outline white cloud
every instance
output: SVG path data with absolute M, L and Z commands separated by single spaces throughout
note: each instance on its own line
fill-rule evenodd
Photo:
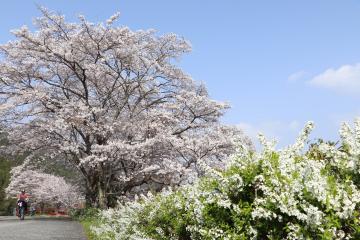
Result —
M 305 71 L 301 70 L 301 71 L 296 72 L 292 74 L 288 77 L 288 81 L 291 82 L 296 82 L 302 80 L 306 77 L 307 77 L 308 73 Z
M 302 127 L 302 126 L 298 121 L 294 120 L 295 121 L 286 122 L 276 121 L 262 122 L 254 124 L 247 123 L 243 122 L 236 125 L 243 130 L 246 135 L 250 137 L 253 142 L 258 148 L 259 146 L 257 137 L 259 133 L 263 133 L 267 139 L 274 139 L 278 141 L 279 148 L 293 143 L 294 143 L 295 139 Z
M 353 65 L 345 65 L 340 67 L 336 69 L 332 68 L 328 69 L 324 72 L 312 78 L 308 83 L 313 86 L 331 89 L 338 92 L 343 93 L 349 93 L 353 94 L 360 93 L 360 63 Z

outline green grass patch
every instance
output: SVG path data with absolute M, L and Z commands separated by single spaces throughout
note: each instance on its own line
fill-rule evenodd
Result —
M 98 240 L 99 238 L 92 232 L 91 227 L 95 227 L 100 225 L 99 214 L 100 209 L 92 208 L 86 208 L 84 209 L 73 209 L 69 214 L 74 220 L 78 221 L 82 224 L 83 228 L 88 240 Z
M 96 226 L 98 226 L 99 223 L 94 219 L 84 219 L 79 222 L 82 224 L 85 233 L 88 240 L 98 240 L 97 236 L 91 231 L 91 227 Z

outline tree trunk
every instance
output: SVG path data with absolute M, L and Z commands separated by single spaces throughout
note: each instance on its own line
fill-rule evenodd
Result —
M 85 197 L 86 203 L 86 207 L 89 208 L 96 207 L 96 192 L 94 191 L 95 187 L 91 184 L 88 183 L 86 187 Z
M 44 214 L 44 211 L 45 205 L 42 201 L 40 204 L 40 208 L 41 214 Z
M 104 209 L 108 208 L 108 202 L 106 188 L 104 184 L 102 182 L 99 176 L 95 174 L 91 176 L 91 181 L 89 180 L 87 185 L 86 192 L 86 206 L 89 207 Z
M 97 189 L 98 191 L 97 197 L 98 203 L 98 207 L 101 209 L 105 209 L 109 206 L 107 204 L 108 200 L 107 202 L 106 190 L 102 183 L 99 180 Z

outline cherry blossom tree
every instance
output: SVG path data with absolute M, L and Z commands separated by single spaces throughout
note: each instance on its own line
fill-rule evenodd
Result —
M 22 165 L 17 167 L 13 168 L 11 181 L 9 185 L 6 190 L 8 196 L 16 197 L 22 189 L 24 189 L 31 194 L 31 198 L 32 202 L 43 204 L 61 205 L 67 207 L 73 207 L 78 204 L 82 201 L 83 197 L 81 193 L 77 187 L 67 182 L 66 182 L 64 178 L 32 170 L 23 170 Z
M 45 9 L 41 9 L 43 16 L 34 20 L 37 31 L 33 32 L 26 27 L 13 31 L 16 39 L 0 46 L 0 108 L 1 122 L 9 133 L 9 139 L 14 144 L 10 150 L 26 151 L 31 153 L 23 167 L 34 166 L 34 161 L 52 161 L 62 159 L 78 170 L 83 178 L 87 203 L 103 208 L 111 204 L 110 200 L 120 195 L 128 195 L 142 187 L 159 189 L 166 185 L 178 185 L 202 173 L 196 165 L 200 159 L 210 165 L 221 167 L 223 160 L 234 151 L 234 142 L 246 140 L 236 128 L 222 125 L 219 120 L 229 105 L 210 99 L 204 85 L 197 83 L 173 63 L 182 55 L 192 50 L 188 42 L 174 34 L 159 36 L 152 30 L 133 31 L 126 27 L 119 27 L 112 24 L 120 15 L 113 16 L 104 23 L 95 24 L 87 21 L 83 16 L 79 16 L 80 23 L 66 23 L 64 16 L 53 13 Z

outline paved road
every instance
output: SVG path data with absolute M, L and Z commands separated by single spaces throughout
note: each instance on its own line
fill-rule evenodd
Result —
M 59 219 L 39 218 L 33 219 L 29 218 L 21 221 L 16 218 L 9 217 L 11 218 L 0 218 L 0 240 L 86 240 L 82 227 L 78 222 L 75 222 L 68 219 Z

